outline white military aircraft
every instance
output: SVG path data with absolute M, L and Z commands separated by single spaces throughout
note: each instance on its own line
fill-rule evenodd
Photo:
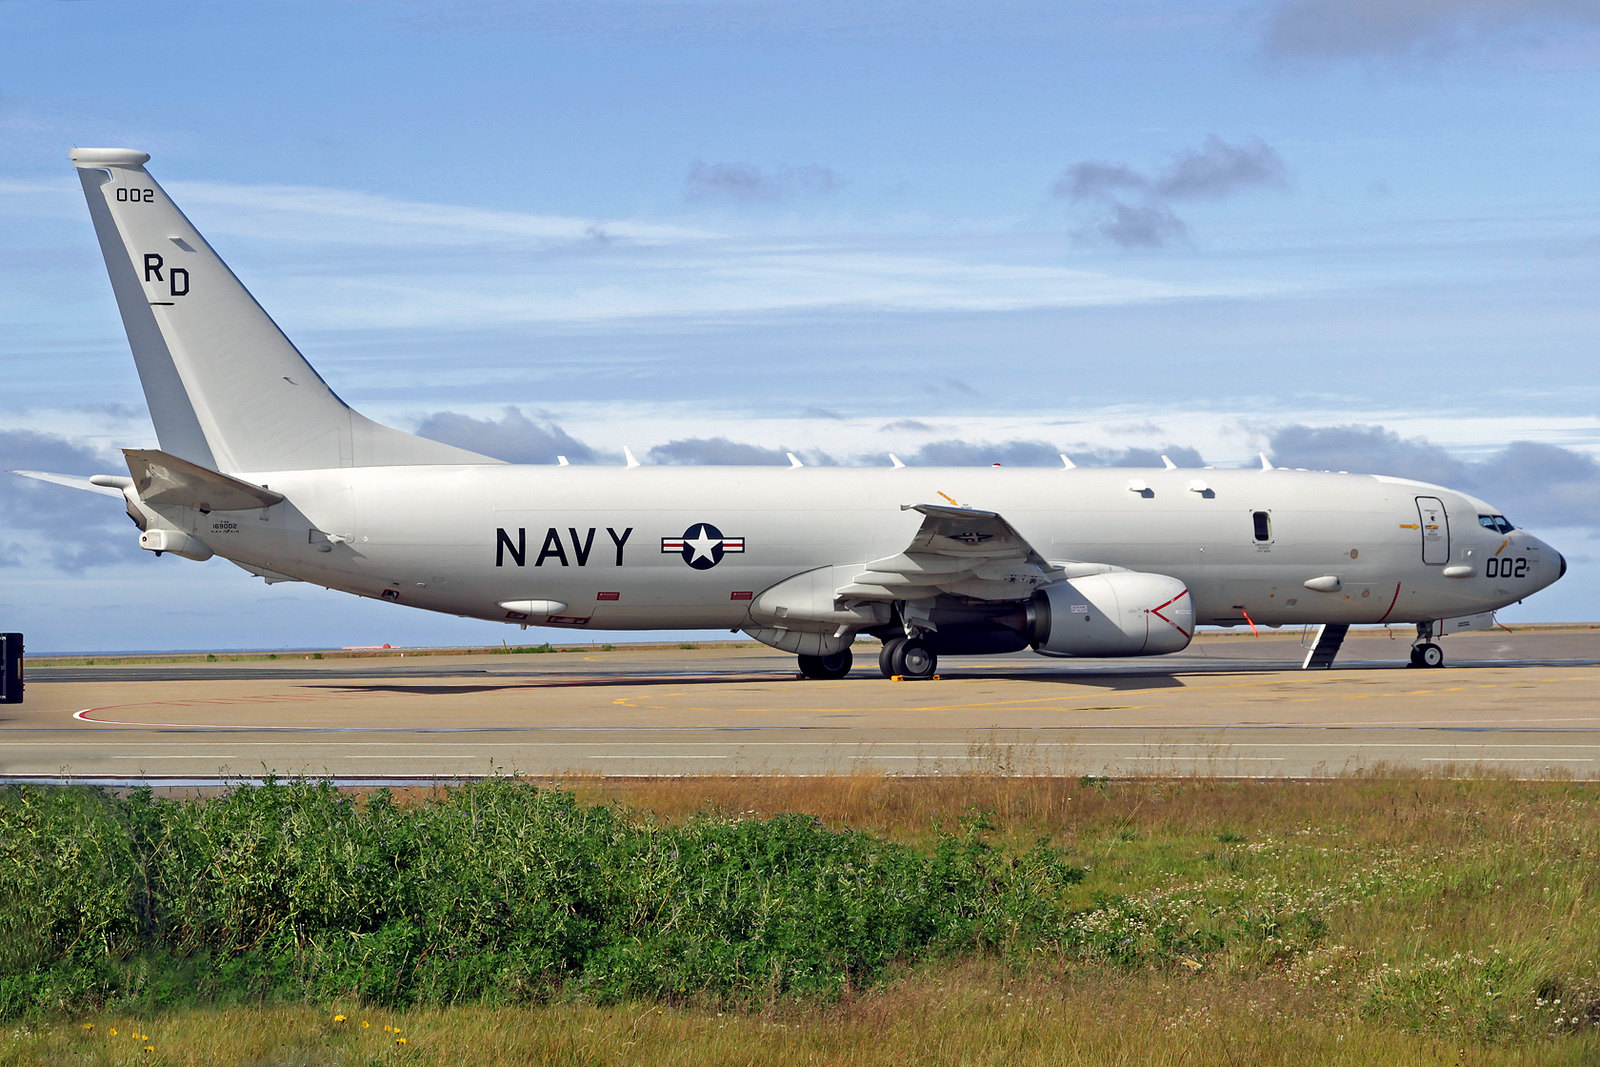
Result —
M 1550 585 L 1566 571 L 1562 556 L 1479 499 L 1441 487 L 1390 477 L 1275 469 L 1263 458 L 1261 470 L 1076 469 L 949 468 L 837 468 L 641 467 L 631 455 L 625 468 L 513 465 L 374 423 L 340 401 L 143 167 L 150 156 L 127 148 L 72 151 L 161 447 L 125 451 L 129 476 L 41 477 L 121 496 L 147 550 L 202 560 L 216 554 L 269 581 L 300 580 L 405 606 L 516 624 L 587 630 L 731 629 L 797 655 L 803 675 L 834 679 L 849 672 L 856 636 L 879 637 L 885 676 L 931 677 L 939 655 L 1033 650 L 1049 656 L 1136 656 L 1179 652 L 1200 625 L 1320 626 L 1305 667 L 1329 666 L 1350 624 L 1415 623 L 1412 665 L 1440 665 L 1439 635 L 1491 624 L 1493 611 Z

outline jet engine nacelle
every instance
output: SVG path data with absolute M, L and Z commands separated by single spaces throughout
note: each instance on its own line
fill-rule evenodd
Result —
M 1052 583 L 1039 589 L 1028 604 L 1028 637 L 1037 653 L 1061 656 L 1130 656 L 1163 654 L 1180 651 L 1189 645 L 1194 629 L 1193 601 L 1184 583 L 1169 576 L 1143 572 L 1115 571 Z

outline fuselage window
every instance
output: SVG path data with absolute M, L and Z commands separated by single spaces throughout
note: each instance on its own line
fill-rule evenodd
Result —
M 1478 520 L 1481 526 L 1498 533 L 1511 533 L 1515 527 L 1502 515 L 1479 515 Z
M 1256 510 L 1253 514 L 1254 538 L 1258 542 L 1271 541 L 1270 517 L 1268 512 Z

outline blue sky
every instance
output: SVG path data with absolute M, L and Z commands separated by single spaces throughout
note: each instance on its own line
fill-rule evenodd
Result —
M 1523 621 L 1596 618 L 1600 458 L 1600 7 L 1575 0 L 1265 0 L 1253 3 L 700 2 L 181 4 L 0 1 L 0 469 L 118 470 L 116 449 L 154 442 L 67 150 L 74 145 L 139 147 L 158 178 L 339 393 L 370 416 L 515 459 L 617 462 L 624 443 L 651 462 L 778 461 L 791 448 L 814 462 L 1049 462 L 1063 449 L 1085 462 L 1249 464 L 1261 450 L 1282 464 L 1412 475 L 1476 491 L 1560 547 L 1574 566 L 1566 581 L 1502 616 Z M 25 630 L 39 650 L 474 643 L 532 636 L 288 585 L 268 588 L 225 563 L 151 558 L 107 501 L 6 477 L 0 485 L 0 627 Z

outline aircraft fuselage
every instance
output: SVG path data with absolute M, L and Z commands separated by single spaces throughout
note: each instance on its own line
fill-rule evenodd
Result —
M 468 617 L 599 629 L 742 628 L 761 592 L 806 570 L 866 563 L 902 551 L 921 520 L 900 506 L 942 497 L 1002 513 L 1045 556 L 1170 575 L 1188 585 L 1199 624 L 1412 623 L 1490 611 L 1515 602 L 1558 578 L 1560 556 L 1524 530 L 1501 532 L 1479 525 L 1488 505 L 1452 490 L 1399 479 L 1283 470 L 1181 470 L 970 468 L 549 467 L 496 465 L 351 468 L 242 475 L 287 496 L 285 505 L 259 511 L 201 512 L 168 507 L 163 516 L 241 564 L 357 594 Z M 500 605 L 524 601 L 561 603 L 548 617 L 520 618 Z M 1442 509 L 1434 530 L 1426 529 L 1430 506 Z

